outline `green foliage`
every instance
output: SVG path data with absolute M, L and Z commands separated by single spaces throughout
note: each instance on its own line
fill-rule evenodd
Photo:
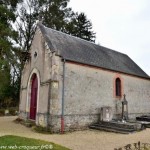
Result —
M 20 4 L 19 8 L 20 7 L 17 11 L 18 20 L 16 20 L 16 25 L 19 35 L 18 39 L 19 43 L 20 46 L 22 50 L 27 51 L 29 50 L 31 43 L 32 40 L 35 32 L 36 26 L 36 24 L 35 24 L 39 14 L 40 8 L 43 3 L 42 1 L 38 0 L 26 0 L 28 1 L 24 1 Z
M 34 125 L 33 130 L 39 133 L 49 134 L 53 132 L 51 130 L 48 126 L 48 129 L 47 127 L 35 126 Z
M 46 9 L 41 12 L 43 23 L 45 26 L 61 31 L 65 32 L 66 30 L 66 26 L 69 21 L 69 20 L 73 15 L 74 14 L 72 10 L 70 9 L 72 8 L 67 8 L 67 3 L 68 5 L 69 0 L 50 0 L 52 1 L 47 1 L 46 4 Z
M 0 87 L 0 100 L 3 99 L 8 95 L 7 90 L 9 88 L 10 82 L 10 75 L 9 71 L 8 71 L 5 69 L 1 69 L 0 72 L 0 84 L 1 82 Z
M 28 51 L 30 47 L 34 34 L 36 27 L 35 21 L 40 19 L 45 26 L 64 32 L 93 42 L 95 41 L 95 34 L 92 30 L 92 25 L 90 21 L 87 18 L 84 13 L 79 14 L 72 11 L 72 9 L 67 7 L 69 0 L 27 0 L 26 3 L 24 1 L 20 6 L 21 8 L 19 9 L 17 14 L 19 19 L 18 18 L 17 26 L 19 33 L 20 44 L 22 48 L 24 51 Z
M 66 29 L 67 27 L 67 31 L 65 31 L 69 34 L 71 34 L 75 36 L 79 37 L 88 41 L 95 42 L 95 34 L 92 30 L 92 23 L 89 21 L 84 13 L 79 13 L 81 14 L 76 13 L 76 15 L 75 13 L 71 19 L 71 21 L 67 24 Z
M 5 109 L 0 109 L 0 116 L 4 116 L 5 114 Z
M 48 149 L 51 150 L 49 149 L 56 150 L 69 150 L 69 149 L 59 145 L 51 142 L 47 142 L 42 140 L 40 140 L 29 138 L 22 137 L 10 135 L 8 135 L 0 137 L 0 146 L 6 146 L 6 150 L 15 149 L 17 150 L 21 149 L 21 148 L 21 146 L 24 146 L 22 149 L 28 148 L 29 149 L 35 149 L 40 150 L 40 149 L 44 150 Z M 35 148 L 33 147 L 34 145 L 35 147 Z M 13 147 L 14 145 L 14 148 Z
M 18 111 L 18 107 L 12 107 L 10 108 L 9 109 L 9 114 L 13 116 L 17 115 Z
M 11 107 L 6 110 L 9 110 L 9 113 L 6 115 L 10 115 L 13 116 L 17 115 L 18 109 L 17 107 Z M 5 110 L 7 109 L 1 108 L 0 111 L 0 116 L 4 116 L 5 114 Z
M 0 0 L 0 107 L 4 106 L 4 101 L 11 100 L 13 101 L 13 105 L 18 103 L 20 86 L 21 75 L 21 71 L 23 64 L 21 61 L 21 51 L 28 51 L 31 45 L 32 39 L 33 39 L 36 27 L 36 20 L 42 19 L 44 25 L 51 28 L 76 36 L 94 42 L 95 38 L 95 34 L 92 30 L 92 24 L 87 18 L 84 13 L 79 14 L 72 11 L 72 9 L 67 7 L 69 0 L 25 0 L 27 1 L 19 0 Z M 14 30 L 12 24 L 14 21 L 17 31 Z M 18 44 L 18 47 L 14 46 Z
M 18 71 L 15 71 L 18 69 L 18 65 L 16 51 L 17 48 L 14 47 L 14 43 L 18 42 L 17 41 L 17 32 L 13 29 L 12 25 L 13 21 L 14 23 L 16 18 L 15 15 L 15 11 L 18 0 L 10 0 L 4 1 L 6 0 L 0 0 L 0 102 L 6 100 L 4 99 L 8 99 L 12 96 L 10 92 L 10 91 L 14 92 L 15 90 L 13 87 L 15 84 L 17 77 L 18 73 L 19 75 Z M 15 98 L 16 100 L 16 97 Z

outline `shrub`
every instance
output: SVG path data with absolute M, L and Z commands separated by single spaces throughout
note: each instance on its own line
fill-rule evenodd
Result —
M 18 114 L 18 109 L 19 108 L 13 107 L 6 109 L 10 111 L 9 112 L 7 115 L 11 115 L 14 116 Z M 7 110 L 3 108 L 1 109 L 0 110 L 0 116 L 5 116 L 6 114 L 5 115 L 5 110 Z
M 9 110 L 9 114 L 13 116 L 17 115 L 18 113 L 18 108 L 15 107 L 14 109 L 13 107 L 8 109 Z
M 43 133 L 48 134 L 52 133 L 50 128 L 48 127 L 35 126 L 34 125 L 33 130 L 39 133 Z
M 0 109 L 0 116 L 4 116 L 5 114 L 5 109 Z

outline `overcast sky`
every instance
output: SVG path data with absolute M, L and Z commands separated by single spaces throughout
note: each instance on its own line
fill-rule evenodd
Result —
M 96 33 L 96 43 L 98 43 L 104 46 L 126 54 L 131 58 L 149 75 L 150 75 L 150 0 L 70 0 L 69 6 L 70 8 L 71 6 L 74 11 L 83 12 L 87 15 L 88 19 L 91 20 L 91 21 L 93 25 L 93 29 Z

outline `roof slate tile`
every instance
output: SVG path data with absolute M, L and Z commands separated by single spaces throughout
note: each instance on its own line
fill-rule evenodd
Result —
M 49 46 L 50 50 L 54 51 L 64 59 L 89 65 L 98 67 L 106 69 L 124 73 L 141 77 L 148 78 L 150 77 L 132 60 L 132 59 L 125 54 L 118 52 L 102 46 L 97 45 L 93 43 L 64 33 L 46 27 L 40 23 L 39 22 L 39 27 Z

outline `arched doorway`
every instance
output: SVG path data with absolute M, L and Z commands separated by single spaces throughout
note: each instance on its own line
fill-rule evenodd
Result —
M 31 93 L 30 108 L 30 119 L 35 120 L 36 118 L 37 103 L 37 99 L 38 87 L 38 81 L 37 76 L 35 73 L 32 75 L 31 82 Z

